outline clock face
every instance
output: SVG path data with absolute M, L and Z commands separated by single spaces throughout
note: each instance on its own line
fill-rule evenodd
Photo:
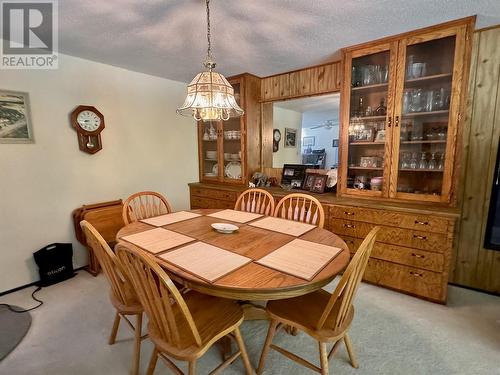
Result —
M 84 130 L 90 132 L 92 132 L 98 129 L 101 124 L 101 118 L 95 113 L 89 110 L 85 110 L 81 112 L 80 112 L 77 117 L 77 122 L 80 127 Z
M 281 134 L 279 130 L 277 129 L 275 129 L 274 132 L 273 137 L 274 135 L 274 139 L 277 143 L 278 142 L 281 140 Z

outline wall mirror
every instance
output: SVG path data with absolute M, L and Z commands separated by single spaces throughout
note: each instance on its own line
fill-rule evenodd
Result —
M 274 102 L 272 111 L 273 125 L 273 147 L 272 164 L 273 168 L 282 168 L 284 164 L 304 164 L 323 169 L 337 168 L 338 162 L 339 116 L 339 105 L 340 93 L 317 96 Z

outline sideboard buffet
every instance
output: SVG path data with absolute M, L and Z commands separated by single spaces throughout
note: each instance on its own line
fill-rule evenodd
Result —
M 411 207 L 407 205 L 394 203 L 384 203 L 374 200 L 365 200 L 337 197 L 333 193 L 317 194 L 306 192 L 316 197 L 322 204 L 326 215 L 325 228 L 342 237 L 353 254 L 373 226 L 380 225 L 382 229 L 368 265 L 364 280 L 368 282 L 400 291 L 433 301 L 442 303 L 446 302 L 449 267 L 452 253 L 455 222 L 459 215 L 455 208 L 439 208 L 427 205 L 415 205 Z M 200 183 L 190 183 L 191 208 L 233 208 L 238 197 L 247 187 Z M 278 187 L 267 189 L 277 201 L 289 193 Z
M 470 62 L 471 40 L 475 16 L 343 49 L 341 61 L 306 69 L 260 79 L 260 89 L 254 85 L 252 100 L 242 100 L 251 119 L 260 114 L 260 122 L 249 125 L 245 117 L 241 123 L 242 136 L 254 138 L 253 147 L 241 141 L 242 178 L 236 181 L 228 181 L 220 169 L 213 178 L 205 163 L 205 131 L 200 123 L 200 182 L 190 184 L 190 208 L 233 208 L 237 198 L 247 186 L 253 171 L 264 171 L 272 167 L 272 151 L 268 141 L 272 136 L 272 122 L 266 120 L 275 100 L 340 92 L 340 149 L 339 180 L 336 193 L 313 194 L 322 204 L 326 215 L 325 228 L 343 237 L 353 254 L 374 225 L 382 227 L 364 277 L 365 281 L 436 302 L 446 303 L 447 287 L 454 247 L 455 227 L 461 213 L 457 205 L 458 176 L 460 172 L 462 124 Z M 277 187 L 267 188 L 277 201 L 290 192 Z M 218 165 L 224 164 L 224 152 L 220 146 L 217 150 Z M 219 125 L 217 144 L 224 144 L 224 129 Z M 370 179 L 375 178 L 383 183 L 370 189 Z M 359 162 L 363 159 L 370 159 L 370 166 Z M 354 186 L 362 176 L 365 184 Z M 322 84 L 310 83 L 315 76 Z M 251 76 L 252 82 L 257 85 L 256 76 Z M 308 90 L 301 92 L 301 82 Z M 258 132 L 260 143 L 255 143 Z M 409 166 L 416 163 L 423 166 Z M 260 97 L 255 99 L 256 91 Z

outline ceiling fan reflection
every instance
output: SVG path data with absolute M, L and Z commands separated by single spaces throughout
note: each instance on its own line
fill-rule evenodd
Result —
M 316 126 L 311 127 L 311 129 L 313 129 L 324 128 L 329 130 L 333 128 L 334 127 L 339 125 L 337 121 L 331 120 L 327 120 L 323 122 Z

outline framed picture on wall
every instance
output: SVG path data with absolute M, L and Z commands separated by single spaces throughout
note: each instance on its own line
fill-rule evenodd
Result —
M 25 92 L 9 91 L 0 89 L 0 143 L 34 143 L 30 111 L 29 94 Z
M 333 139 L 332 143 L 332 147 L 339 147 L 339 140 L 337 139 Z
M 293 148 L 297 146 L 297 129 L 287 128 L 285 128 L 285 132 L 284 147 L 287 148 Z
M 315 145 L 315 137 L 313 136 L 309 136 L 307 137 L 303 137 L 302 144 L 305 147 L 310 147 Z

